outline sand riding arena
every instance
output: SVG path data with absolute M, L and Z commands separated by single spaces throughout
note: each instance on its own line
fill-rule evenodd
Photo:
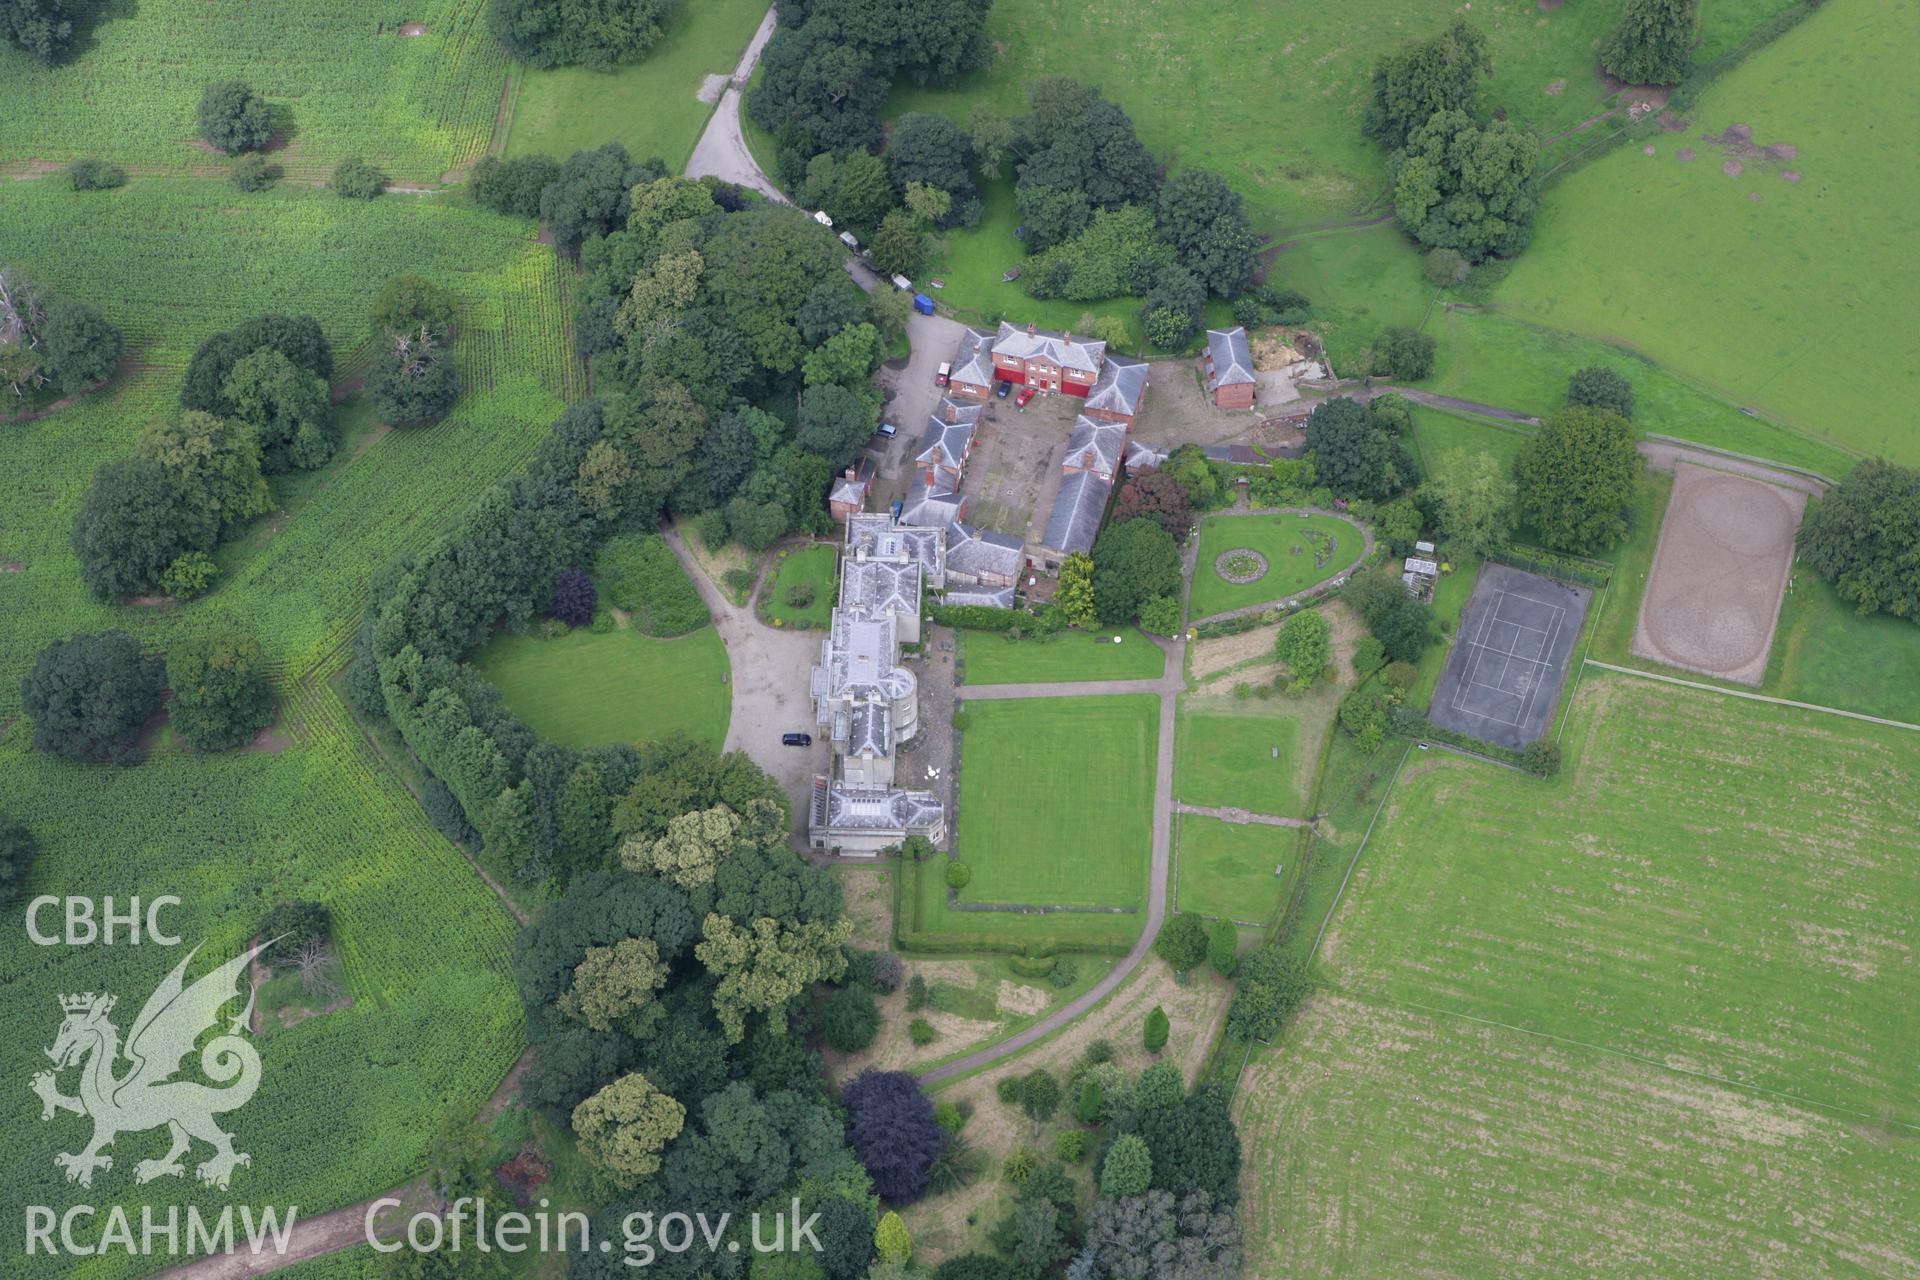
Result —
M 1807 496 L 1753 479 L 1680 462 L 1638 619 L 1631 652 L 1661 663 L 1755 686 L 1762 682 L 1794 551 L 1794 539 Z

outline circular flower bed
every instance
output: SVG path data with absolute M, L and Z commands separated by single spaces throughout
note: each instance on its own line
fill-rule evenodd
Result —
M 1235 548 L 1223 552 L 1216 558 L 1214 566 L 1216 574 L 1227 582 L 1238 585 L 1253 583 L 1264 577 L 1268 570 L 1268 560 L 1261 553 L 1245 548 Z

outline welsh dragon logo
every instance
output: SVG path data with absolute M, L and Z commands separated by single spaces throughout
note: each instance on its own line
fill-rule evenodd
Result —
M 268 943 L 252 949 L 187 986 L 183 977 L 198 947 L 179 963 L 147 1000 L 123 1044 L 110 1016 L 117 999 L 111 994 L 62 995 L 60 1001 L 65 1017 L 55 1041 L 46 1052 L 55 1068 L 34 1075 L 31 1087 L 43 1102 L 42 1121 L 63 1110 L 90 1117 L 95 1125 L 91 1141 L 79 1152 L 55 1154 L 69 1182 L 91 1187 L 95 1170 L 111 1170 L 114 1159 L 102 1153 L 120 1134 L 167 1126 L 172 1144 L 164 1157 L 137 1162 L 134 1179 L 140 1184 L 165 1176 L 185 1176 L 182 1160 L 196 1139 L 213 1147 L 213 1155 L 195 1168 L 201 1183 L 226 1190 L 235 1167 L 252 1164 L 250 1156 L 234 1150 L 232 1137 L 215 1123 L 214 1116 L 242 1108 L 254 1095 L 262 1073 L 259 1054 L 245 1036 L 254 1001 L 199 1050 L 200 1071 L 219 1087 L 176 1077 L 203 1034 L 217 1026 L 222 1008 L 239 997 L 237 982 Z M 78 1097 L 59 1093 L 58 1073 L 79 1065 Z

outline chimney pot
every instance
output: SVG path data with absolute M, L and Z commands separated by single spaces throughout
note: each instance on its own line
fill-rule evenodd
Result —
M 1035 336 L 1037 332 L 1037 325 L 1033 322 L 1030 321 L 1027 330 L 1029 336 Z

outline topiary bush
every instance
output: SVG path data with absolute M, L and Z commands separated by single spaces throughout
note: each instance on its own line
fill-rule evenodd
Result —
M 957 860 L 951 860 L 947 865 L 944 872 L 945 881 L 948 887 L 957 891 L 963 888 L 971 881 L 971 868 L 964 862 Z
M 1158 1054 L 1166 1045 L 1170 1032 L 1170 1022 L 1168 1016 L 1161 1007 L 1157 1006 L 1145 1017 L 1142 1036 L 1144 1048 L 1151 1053 Z

